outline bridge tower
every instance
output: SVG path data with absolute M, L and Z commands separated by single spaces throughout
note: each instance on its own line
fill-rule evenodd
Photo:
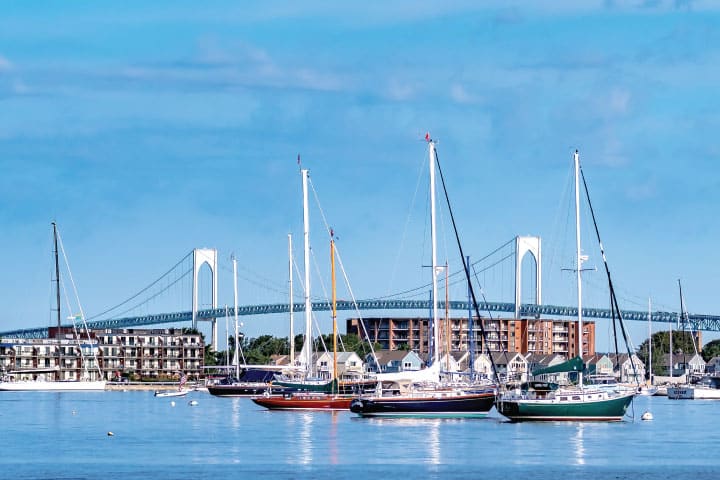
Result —
M 207 264 L 211 271 L 212 275 L 212 309 L 217 309 L 217 250 L 204 248 L 198 249 L 193 249 L 193 283 L 192 287 L 193 291 L 192 296 L 192 327 L 197 330 L 198 294 L 198 283 L 199 271 L 204 264 Z M 215 349 L 218 341 L 217 336 L 217 320 L 215 318 L 207 320 L 212 323 L 211 337 L 211 349 Z
M 517 236 L 515 240 L 516 257 L 515 292 L 515 318 L 520 318 L 521 296 L 522 272 L 522 261 L 525 255 L 529 252 L 534 257 L 536 269 L 535 268 L 536 280 L 536 300 L 538 305 L 542 305 L 541 288 L 541 241 L 540 237 L 534 236 Z

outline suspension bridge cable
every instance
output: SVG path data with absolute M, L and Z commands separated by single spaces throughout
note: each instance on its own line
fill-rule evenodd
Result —
M 166 277 L 176 268 L 180 265 L 189 257 L 194 253 L 191 251 L 166 272 L 150 284 L 131 297 L 120 303 L 100 313 L 88 317 L 88 320 L 92 320 L 96 318 L 100 317 L 120 307 L 133 300 L 151 288 L 162 280 Z
M 159 291 L 153 295 L 147 298 L 143 301 L 116 314 L 117 318 L 131 311 L 136 309 L 141 306 L 156 298 L 160 295 L 168 290 L 176 284 L 181 281 L 190 274 L 193 270 L 188 270 L 175 280 Z M 90 318 L 96 318 L 96 316 Z M 122 303 L 127 303 L 126 301 Z

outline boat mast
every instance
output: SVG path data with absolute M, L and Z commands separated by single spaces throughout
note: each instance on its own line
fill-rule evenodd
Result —
M 470 382 L 473 383 L 474 379 L 474 358 L 475 348 L 474 331 L 472 312 L 472 301 L 470 285 L 468 284 L 467 292 L 468 294 L 468 336 L 469 344 L 470 372 Z M 470 256 L 466 256 L 466 263 L 469 267 L 470 263 Z
M 227 335 L 229 328 L 228 321 L 229 313 L 229 309 L 227 304 L 225 305 L 226 335 L 226 355 L 225 353 L 226 361 L 226 374 L 229 373 L 230 360 L 229 355 L 229 335 Z
M 648 300 L 648 330 L 649 338 L 648 340 L 649 358 L 648 362 L 649 366 L 649 375 L 648 377 L 650 385 L 652 385 L 652 312 L 652 308 L 651 297 Z
M 439 353 L 440 341 L 437 305 L 437 269 L 436 246 L 436 217 L 435 194 L 435 143 L 430 139 L 428 140 L 429 150 L 430 186 L 431 220 L 431 247 L 432 288 L 432 302 L 433 334 L 434 351 L 433 352 L 433 363 L 439 362 Z
M 306 371 L 310 372 L 312 368 L 312 306 L 310 294 L 310 265 L 309 242 L 309 220 L 308 197 L 308 188 L 307 184 L 308 176 L 308 169 L 302 169 L 303 205 L 304 246 L 304 265 L 305 287 L 305 338 L 302 352 L 303 356 L 302 360 L 305 364 Z
M 234 316 L 235 338 L 235 352 L 234 356 L 236 371 L 236 379 L 239 379 L 239 368 L 240 358 L 239 354 L 240 348 L 239 344 L 238 305 L 238 297 L 237 274 L 237 261 L 234 255 L 232 256 L 233 268 L 233 272 L 234 300 Z
M 58 380 L 62 380 L 62 346 L 60 341 L 61 335 L 61 305 L 60 301 L 59 262 L 58 242 L 57 227 L 55 222 L 52 222 L 53 230 L 54 251 L 55 275 L 56 308 L 57 322 L 57 328 L 56 337 L 58 341 L 57 347 L 58 351 Z
M 290 364 L 294 366 L 295 356 L 294 333 L 294 310 L 293 287 L 293 266 L 292 243 L 292 234 L 288 233 L 288 237 L 289 279 L 289 305 L 290 339 Z
M 333 336 L 333 376 L 332 380 L 333 384 L 333 390 L 334 390 L 337 377 L 337 337 L 336 304 L 336 288 L 335 265 L 335 250 L 333 234 L 332 228 L 330 232 L 331 239 L 330 244 L 332 290 L 332 314 Z
M 56 305 L 57 322 L 57 326 L 58 330 L 56 334 L 59 339 L 60 336 L 61 321 L 60 298 L 59 268 L 58 236 L 57 233 L 57 227 L 55 222 L 52 222 L 53 230 L 54 250 L 55 276 Z
M 582 359 L 583 353 L 583 331 L 582 308 L 582 291 L 581 274 L 582 266 L 580 226 L 579 190 L 579 154 L 577 149 L 574 154 L 575 186 L 575 209 L 576 231 L 576 259 L 577 263 L 576 267 L 577 291 L 578 319 L 578 349 L 579 355 Z
M 445 267 L 445 321 L 446 353 L 447 357 L 446 362 L 446 368 L 449 372 L 450 368 L 450 362 L 451 340 L 451 322 L 449 312 L 449 266 L 446 260 Z

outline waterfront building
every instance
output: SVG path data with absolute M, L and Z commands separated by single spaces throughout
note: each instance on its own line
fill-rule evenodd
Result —
M 627 353 L 617 355 L 613 353 L 607 355 L 615 367 L 614 375 L 620 383 L 637 384 L 644 383 L 645 379 L 646 369 L 644 364 L 636 354 L 632 354 L 632 359 Z
M 100 351 L 99 360 L 106 379 L 115 378 L 119 372 L 123 375 L 134 375 L 147 378 L 175 378 L 182 372 L 192 378 L 201 374 L 204 363 L 204 343 L 202 335 L 198 332 L 179 328 L 167 329 L 110 329 L 93 331 L 100 343 Z
M 720 356 L 716 356 L 712 358 L 706 363 L 705 369 L 706 373 L 711 374 L 720 374 Z
M 425 364 L 421 357 L 416 353 L 412 351 L 400 350 L 378 350 L 374 355 L 371 353 L 366 356 L 365 360 L 368 372 L 379 373 L 387 373 L 405 371 L 413 371 L 420 370 Z
M 574 320 L 524 319 L 501 318 L 474 320 L 473 336 L 475 352 L 480 353 L 486 351 L 480 331 L 479 322 L 482 321 L 486 332 L 489 350 L 493 352 L 511 352 L 545 354 L 559 354 L 570 359 L 578 354 L 577 343 L 578 323 Z M 405 349 L 414 351 L 425 358 L 429 354 L 430 321 L 426 318 L 408 318 L 375 317 L 362 319 L 371 341 L 379 343 L 383 349 L 394 350 Z M 444 340 L 441 347 L 445 352 L 448 339 L 451 351 L 466 351 L 470 350 L 467 318 L 453 318 L 441 321 L 441 335 Z M 583 325 L 583 352 L 587 354 L 595 354 L 595 323 L 587 320 Z M 346 320 L 347 333 L 359 335 L 365 330 L 360 327 L 360 319 L 352 318 Z
M 692 353 L 684 353 L 681 352 L 672 354 L 672 360 L 673 364 L 672 371 L 672 376 L 676 377 L 684 375 L 702 375 L 705 373 L 706 363 L 702 357 L 698 354 Z M 670 354 L 664 354 L 662 364 L 662 374 L 666 376 L 670 376 L 670 371 L 669 367 L 670 361 Z
M 364 372 L 364 363 L 357 353 L 353 352 L 337 352 L 337 374 L 339 378 L 348 377 L 354 377 L 363 376 Z M 333 372 L 333 352 L 325 352 L 319 355 L 315 355 L 315 361 L 318 374 L 322 378 L 328 379 L 332 378 Z
M 18 379 L 34 379 L 41 375 L 56 380 L 79 380 L 87 373 L 91 380 L 112 380 L 122 376 L 132 376 L 157 379 L 178 377 L 181 372 L 189 376 L 197 376 L 202 372 L 204 361 L 204 342 L 201 334 L 179 329 L 121 329 L 93 330 L 79 335 L 74 329 L 53 327 L 49 329 L 50 339 L 0 339 L 0 373 L 14 373 Z
M 6 374 L 13 373 L 17 380 L 30 380 L 43 379 L 55 381 L 76 380 L 87 378 L 94 381 L 101 379 L 94 356 L 99 353 L 99 347 L 96 339 L 87 339 L 80 341 L 63 336 L 58 338 L 48 339 L 0 339 L 0 376 Z

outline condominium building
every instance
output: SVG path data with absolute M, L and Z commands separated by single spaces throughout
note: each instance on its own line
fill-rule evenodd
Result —
M 49 339 L 0 339 L 0 373 L 11 373 L 21 379 L 34 379 L 40 376 L 55 380 L 77 380 L 87 375 L 92 380 L 102 378 L 108 380 L 121 376 L 134 375 L 147 378 L 171 378 L 183 373 L 190 375 L 199 375 L 202 371 L 204 360 L 204 344 L 202 335 L 181 329 L 120 329 L 92 330 L 79 336 L 72 328 L 49 328 Z
M 468 325 L 468 318 L 440 319 L 440 352 L 469 351 L 474 343 L 476 352 L 482 352 L 486 350 L 480 329 L 481 321 L 487 337 L 487 346 L 491 352 L 510 352 L 548 354 L 559 354 L 569 358 L 578 355 L 578 323 L 574 320 L 524 319 L 501 318 L 473 320 L 473 333 L 471 342 Z M 360 323 L 360 319 L 354 318 L 346 319 L 347 334 L 357 334 L 364 338 L 366 331 L 370 341 L 381 344 L 382 348 L 391 350 L 406 349 L 412 350 L 422 355 L 427 355 L 430 350 L 430 321 L 426 318 L 406 318 L 377 317 L 364 319 L 364 328 Z M 583 354 L 595 354 L 595 322 L 583 322 Z

